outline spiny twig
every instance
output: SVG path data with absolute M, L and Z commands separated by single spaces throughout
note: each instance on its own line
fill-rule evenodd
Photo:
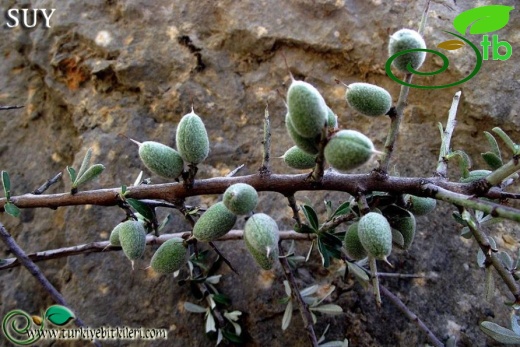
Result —
M 32 192 L 32 194 L 37 195 L 43 194 L 49 187 L 58 182 L 58 181 L 62 176 L 62 172 L 57 173 L 54 177 L 50 179 L 41 186 Z
M 445 127 L 439 154 L 438 164 L 436 172 L 440 177 L 447 178 L 447 161 L 445 157 L 449 154 L 450 148 L 451 139 L 454 129 L 456 125 L 456 118 L 457 110 L 461 94 L 461 90 L 453 96 L 452 104 L 450 108 L 447 122 Z

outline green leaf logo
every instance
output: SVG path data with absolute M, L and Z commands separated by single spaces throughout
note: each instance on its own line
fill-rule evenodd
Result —
M 514 7 L 502 5 L 491 5 L 487 6 L 483 6 L 471 9 L 463 12 L 456 17 L 453 22 L 453 25 L 456 30 L 464 36 L 468 28 L 470 28 L 470 34 L 484 34 L 498 30 L 506 26 L 509 20 L 510 14 L 509 16 L 510 11 L 514 9 Z
M 71 310 L 66 307 L 59 305 L 53 305 L 48 308 L 45 313 L 44 317 L 52 323 L 58 326 L 62 326 L 66 324 L 71 320 L 76 318 L 74 314 Z

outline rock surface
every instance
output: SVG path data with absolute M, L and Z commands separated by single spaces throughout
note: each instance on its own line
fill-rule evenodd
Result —
M 207 127 L 211 146 L 209 158 L 199 167 L 200 178 L 222 175 L 245 163 L 241 174 L 255 173 L 261 162 L 262 123 L 266 102 L 271 116 L 273 156 L 281 155 L 292 145 L 284 131 L 285 105 L 278 93 L 284 94 L 290 81 L 285 58 L 293 75 L 315 85 L 338 116 L 340 127 L 363 131 L 381 150 L 389 123 L 388 119 L 368 119 L 349 110 L 344 99 L 345 86 L 333 82 L 370 82 L 386 88 L 397 102 L 400 86 L 385 75 L 388 35 L 402 27 L 417 28 L 425 2 L 396 1 L 302 0 L 280 1 L 142 1 L 15 1 L 0 5 L 1 14 L 9 8 L 56 8 L 49 28 L 1 28 L 0 105 L 26 105 L 22 110 L 0 111 L 0 167 L 10 172 L 14 195 L 29 193 L 68 165 L 78 167 L 88 146 L 94 148 L 93 160 L 106 166 L 102 177 L 85 188 L 115 187 L 132 183 L 142 167 L 135 147 L 119 133 L 140 141 L 153 140 L 173 146 L 176 124 L 193 106 Z M 478 329 L 478 323 L 487 318 L 506 326 L 509 320 L 503 302 L 511 297 L 498 279 L 497 296 L 491 303 L 484 300 L 483 271 L 475 264 L 477 246 L 459 237 L 459 228 L 450 217 L 453 208 L 441 203 L 434 215 L 418 218 L 418 234 L 411 251 L 391 254 L 395 269 L 381 267 L 381 271 L 430 274 L 433 278 L 416 280 L 384 278 L 381 282 L 399 296 L 444 342 L 451 334 L 458 338 L 458 346 L 494 346 Z M 178 286 L 174 277 L 156 277 L 145 269 L 153 251 L 148 249 L 144 259 L 133 271 L 121 252 L 83 255 L 38 264 L 88 326 L 125 326 L 169 329 L 170 341 L 110 342 L 110 346 L 211 346 L 215 344 L 204 336 L 203 316 L 185 312 L 183 301 L 195 301 L 185 286 Z M 412 89 L 391 171 L 402 176 L 430 176 L 435 170 L 439 144 L 437 122 L 445 123 L 454 92 L 463 90 L 453 149 L 465 149 L 474 161 L 474 168 L 484 168 L 479 153 L 487 151 L 483 132 L 499 125 L 515 139 L 520 139 L 520 56 L 513 43 L 520 42 L 518 12 L 513 10 L 509 25 L 497 32 L 501 39 L 513 44 L 513 56 L 507 61 L 485 60 L 479 73 L 464 85 L 440 90 Z M 277 301 L 284 296 L 281 271 L 260 274 L 241 242 L 220 243 L 223 252 L 239 269 L 240 277 L 223 267 L 224 275 L 220 290 L 233 299 L 232 309 L 244 312 L 242 320 L 252 346 L 308 345 L 299 316 L 295 313 L 292 326 L 284 332 L 280 329 L 284 306 Z M 321 319 L 316 329 L 319 336 L 330 322 L 327 340 L 348 338 L 352 346 L 417 346 L 427 344 L 426 336 L 385 299 L 382 310 L 376 311 L 371 294 L 352 281 L 344 283 L 335 277 L 334 302 L 343 307 L 343 316 Z M 19 220 L 2 214 L 2 222 L 26 251 L 31 252 L 108 239 L 109 232 L 125 215 L 117 207 L 82 206 L 69 208 L 24 210 Z M 54 303 L 24 268 L 2 271 L 0 285 L 0 317 L 16 307 L 34 314 Z M 425 37 L 429 49 L 451 37 L 442 30 L 451 30 L 454 16 L 474 6 L 474 1 L 432 1 Z M 474 66 L 474 55 L 466 48 L 446 53 L 453 65 L 444 74 L 421 80 L 424 84 L 443 84 L 463 78 Z M 258 210 L 273 215 L 282 230 L 292 228 L 291 215 L 282 196 L 261 192 Z M 301 285 L 330 284 L 334 270 L 324 270 L 315 251 L 312 262 L 297 272 Z M 492 233 L 501 247 L 516 255 L 519 227 L 505 224 Z M 325 198 L 337 204 L 348 197 L 344 194 L 300 192 L 296 199 L 320 206 Z M 167 232 L 179 232 L 190 228 L 174 210 Z M 71 189 L 67 179 L 49 189 L 49 194 Z M 215 197 L 190 198 L 186 203 L 208 205 Z M 285 167 L 281 160 L 273 159 L 274 172 L 296 172 Z M 438 59 L 428 56 L 424 70 L 439 68 Z M 6 248 L 0 246 L 0 257 L 12 256 Z M 501 235 L 511 235 L 515 241 L 507 244 Z M 83 346 L 85 341 L 54 344 Z M 305 255 L 306 243 L 298 246 Z M 165 182 L 155 176 L 152 182 Z M 362 168 L 366 173 L 373 163 Z M 513 0 L 500 3 L 515 5 Z

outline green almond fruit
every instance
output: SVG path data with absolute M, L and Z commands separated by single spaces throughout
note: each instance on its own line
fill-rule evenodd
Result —
M 330 131 L 331 130 L 338 128 L 338 125 L 337 116 L 327 105 L 327 125 Z
M 257 263 L 263 270 L 270 270 L 278 259 L 279 251 L 278 247 L 279 235 L 279 230 L 275 221 L 269 216 L 261 212 L 250 217 L 247 221 L 244 227 L 244 240 L 247 248 Z
M 175 272 L 179 270 L 186 261 L 186 256 L 187 250 L 184 246 L 182 238 L 175 237 L 170 239 L 165 242 L 157 249 L 152 258 L 150 265 L 152 269 L 156 272 L 160 274 L 170 274 Z
M 367 253 L 377 259 L 381 259 L 386 260 L 386 257 L 391 254 L 392 246 L 392 234 L 391 227 L 387 220 L 383 215 L 372 212 L 369 213 L 361 217 L 358 223 L 358 233 L 360 241 Z
M 375 85 L 367 83 L 353 83 L 349 85 L 348 84 L 345 96 L 347 102 L 351 108 L 364 115 L 374 117 L 385 115 L 390 109 L 392 105 L 392 97 L 385 89 Z
M 327 162 L 335 169 L 341 171 L 347 171 L 358 167 L 366 163 L 372 156 L 375 152 L 373 144 L 371 140 L 360 132 L 353 130 L 341 130 L 332 137 L 327 144 L 324 150 L 324 155 Z
M 401 234 L 403 238 L 403 242 L 402 246 L 399 246 L 403 249 L 409 249 L 412 243 L 415 236 L 416 230 L 416 221 L 414 216 L 411 212 L 407 211 L 408 215 L 406 216 L 400 216 L 388 217 L 389 225 L 396 230 Z
M 287 113 L 285 120 L 286 128 L 289 135 L 297 147 L 298 147 L 302 150 L 310 154 L 317 154 L 319 151 L 318 146 L 321 136 L 321 134 L 315 136 L 311 138 L 306 138 L 297 133 L 292 124 L 289 113 Z
M 177 127 L 176 134 L 176 147 L 181 157 L 187 162 L 196 165 L 206 159 L 209 153 L 209 141 L 207 131 L 201 118 L 197 115 L 192 111 L 192 112 L 183 116 Z
M 425 215 L 431 212 L 435 209 L 437 203 L 436 199 L 425 197 L 420 197 L 406 194 L 404 198 L 406 205 L 406 209 L 413 213 L 416 216 L 420 216 Z
M 478 180 L 484 178 L 489 175 L 492 171 L 483 169 L 484 170 L 474 170 L 470 171 L 468 176 L 460 179 L 460 182 L 465 183 L 470 183 Z
M 411 49 L 426 49 L 426 43 L 420 34 L 416 31 L 408 29 L 401 29 L 393 34 L 390 38 L 388 49 L 390 57 L 399 52 Z M 419 69 L 422 65 L 426 56 L 426 52 L 422 51 L 412 52 L 401 55 L 393 60 L 392 65 L 402 72 L 406 73 L 410 73 L 407 67 L 408 65 L 415 70 Z
M 361 243 L 358 232 L 358 221 L 349 226 L 346 232 L 344 240 L 344 247 L 347 255 L 352 259 L 357 260 L 363 259 L 369 255 Z
M 120 247 L 121 246 L 119 238 L 119 233 L 121 226 L 124 223 L 120 223 L 115 227 L 113 228 L 110 234 L 109 241 L 111 246 L 116 246 Z
M 160 143 L 152 141 L 146 141 L 139 144 L 139 155 L 144 165 L 153 173 L 165 178 L 170 178 L 174 179 L 180 176 L 183 170 L 184 163 L 181 157 L 177 151 L 170 147 Z
M 304 151 L 297 146 L 293 146 L 285 152 L 282 157 L 285 163 L 290 167 L 296 169 L 309 169 L 313 168 L 316 164 L 316 155 L 312 155 Z
M 233 213 L 237 215 L 243 215 L 248 214 L 253 211 L 257 204 L 258 200 L 258 194 L 254 187 L 248 184 L 242 183 L 238 183 L 232 185 L 225 190 L 223 197 L 223 202 L 227 209 Z
M 327 118 L 327 106 L 323 98 L 316 88 L 306 82 L 293 80 L 287 94 L 287 103 L 292 124 L 297 133 L 303 137 L 308 138 L 313 138 L 321 133 Z
M 218 202 L 206 210 L 196 222 L 193 229 L 193 236 L 198 240 L 204 242 L 211 242 L 223 236 L 232 229 L 238 217 L 226 207 L 223 202 Z
M 119 236 L 120 244 L 122 248 L 124 253 L 132 262 L 142 257 L 144 253 L 146 245 L 146 232 L 144 227 L 142 223 L 137 221 L 130 220 L 124 222 L 119 225 Z

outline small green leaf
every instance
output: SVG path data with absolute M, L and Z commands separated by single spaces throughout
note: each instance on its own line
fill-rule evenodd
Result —
M 127 191 L 127 187 L 126 185 L 122 185 L 121 188 L 121 195 L 123 196 L 125 195 Z
M 466 221 L 463 219 L 459 213 L 454 211 L 452 214 L 452 216 L 455 220 L 458 223 L 464 226 L 466 226 L 468 225 Z
M 152 208 L 148 205 L 136 199 L 131 198 L 127 198 L 126 201 L 131 207 L 139 213 L 145 218 L 150 221 L 154 221 L 154 212 Z
M 479 267 L 483 268 L 485 265 L 486 257 L 482 250 L 479 247 L 477 254 L 477 263 Z
M 509 329 L 507 329 L 495 323 L 488 321 L 483 321 L 480 325 L 481 330 L 487 335 L 494 339 L 495 341 L 506 344 L 520 344 L 520 335 L 515 334 L 515 332 Z
M 333 214 L 332 209 L 332 202 L 329 200 L 325 200 L 324 202 L 328 218 L 329 219 L 331 219 Z
M 215 320 L 211 312 L 212 311 L 208 309 L 207 312 L 206 320 L 205 329 L 206 334 L 212 331 L 216 332 L 216 325 Z
M 89 167 L 80 177 L 79 174 L 77 180 L 73 183 L 73 187 L 78 187 L 90 181 L 91 181 L 97 177 L 102 173 L 105 168 L 102 164 L 96 164 Z
M 344 215 L 350 212 L 351 211 L 350 206 L 350 202 L 348 201 L 346 201 L 339 206 L 334 213 L 331 218 L 333 218 L 339 216 Z
M 11 186 L 10 179 L 9 175 L 7 171 L 2 171 L 2 183 L 4 191 L 5 196 L 7 200 L 10 200 L 10 194 Z
M 292 292 L 289 282 L 286 280 L 283 281 L 283 282 L 285 290 L 286 295 L 290 298 L 292 293 Z
M 18 218 L 20 214 L 20 210 L 17 206 L 10 202 L 7 202 L 4 206 L 4 208 L 5 212 L 14 217 Z
M 75 169 L 72 167 L 67 166 L 67 168 L 66 168 L 72 183 L 74 183 L 76 181 L 77 175 Z
M 89 164 L 91 159 L 92 153 L 92 148 L 88 148 L 86 153 L 84 157 L 81 165 L 79 170 L 77 174 L 77 177 L 81 177 L 87 170 L 89 168 Z
M 452 158 L 457 157 L 462 176 L 464 178 L 468 177 L 469 173 L 469 170 L 472 164 L 470 158 L 464 151 L 460 150 L 457 150 L 452 152 L 445 157 L 448 161 Z
M 314 230 L 318 231 L 319 227 L 319 224 L 317 214 L 313 208 L 311 206 L 307 205 L 301 205 L 302 210 L 306 218 L 310 225 Z
M 309 296 L 314 294 L 318 291 L 319 287 L 317 284 L 315 284 L 300 291 L 300 295 L 303 297 L 304 296 Z
M 467 10 L 459 14 L 453 21 L 453 25 L 456 30 L 463 35 L 465 35 L 468 28 L 470 28 L 470 34 L 474 34 L 477 35 L 489 33 L 500 29 L 506 26 L 509 21 L 510 11 L 514 9 L 514 7 L 501 5 L 490 5 L 486 6 L 482 6 Z
M 350 273 L 352 273 L 361 284 L 365 287 L 368 285 L 369 281 L 369 277 L 368 275 L 360 266 L 353 262 L 347 262 L 348 269 Z
M 292 319 L 292 314 L 293 308 L 292 301 L 289 301 L 286 306 L 282 321 L 282 330 L 284 330 L 285 331 L 289 326 Z
M 215 302 L 222 305 L 226 306 L 230 306 L 231 304 L 231 299 L 227 296 L 223 294 L 213 294 L 212 297 Z M 211 277 L 215 277 L 217 276 L 213 276 Z M 220 276 L 222 275 L 217 275 Z
M 319 238 L 327 245 L 334 249 L 338 249 L 339 250 L 342 246 L 343 245 L 343 241 L 334 235 L 330 233 L 327 232 L 323 232 L 319 234 Z
M 441 143 L 444 142 L 445 135 L 443 126 L 441 122 L 438 122 L 438 126 L 440 133 Z
M 503 264 L 508 270 L 512 270 L 513 268 L 513 261 L 510 255 L 507 253 L 503 251 L 502 251 L 498 253 L 498 257 L 499 257 Z
M 245 339 L 238 335 L 232 332 L 230 332 L 226 330 L 222 330 L 222 333 L 225 338 L 230 342 L 236 344 L 243 344 L 245 343 Z M 233 324 L 234 325 L 237 323 Z
M 294 226 L 294 230 L 299 233 L 310 234 L 316 233 L 316 230 L 313 229 L 306 224 L 302 224 L 301 226 L 296 225 Z
M 497 127 L 496 127 L 491 130 L 494 132 L 500 137 L 511 151 L 515 154 L 517 147 L 516 145 L 511 139 L 501 128 Z
M 396 244 L 402 248 L 403 246 L 404 248 L 404 238 L 401 232 L 393 228 L 391 229 L 392 233 L 392 242 Z
M 185 302 L 183 306 L 186 311 L 194 313 L 206 313 L 207 309 L 198 305 L 194 304 L 190 302 Z
M 71 310 L 64 306 L 58 305 L 52 305 L 45 311 L 44 318 L 48 320 L 55 325 L 62 326 L 66 324 L 71 320 L 76 318 L 74 314 Z
M 490 133 L 486 131 L 484 131 L 484 134 L 488 141 L 491 148 L 491 152 L 493 153 L 501 159 L 501 153 L 497 142 L 494 136 Z
M 487 152 L 485 153 L 481 153 L 482 158 L 483 158 L 486 163 L 491 169 L 491 170 L 495 170 L 499 168 L 503 165 L 503 163 L 500 157 L 498 157 L 495 153 L 491 152 Z
M 323 267 L 328 268 L 330 264 L 330 257 L 331 257 L 326 247 L 319 238 L 317 240 L 318 248 L 322 261 L 322 263 Z
M 470 229 L 467 226 L 462 228 L 460 236 L 466 239 L 471 239 L 473 236 Z

